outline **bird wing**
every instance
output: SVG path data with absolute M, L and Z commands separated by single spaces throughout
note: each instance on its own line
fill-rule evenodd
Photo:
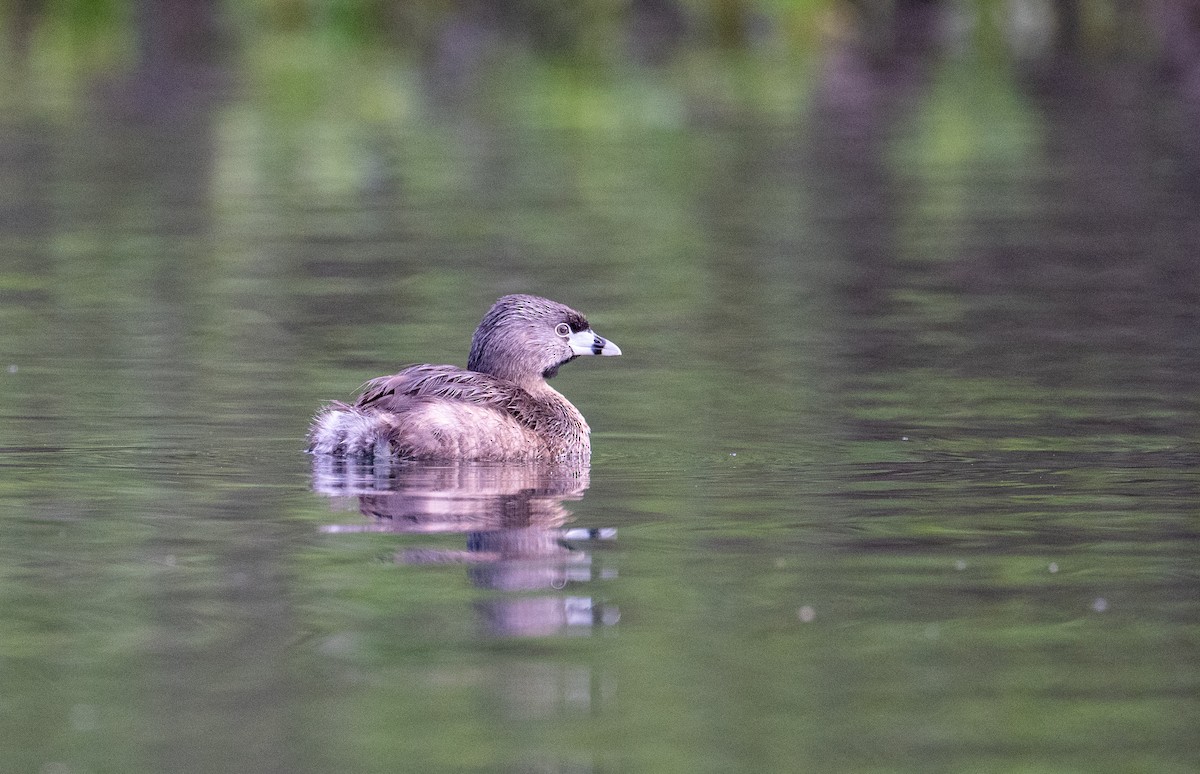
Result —
M 533 408 L 531 396 L 515 384 L 484 374 L 449 365 L 415 365 L 393 375 L 376 378 L 366 383 L 356 403 L 356 408 L 389 411 L 400 411 L 414 399 L 442 399 L 463 402 L 478 406 L 492 408 L 510 415 L 528 425 Z

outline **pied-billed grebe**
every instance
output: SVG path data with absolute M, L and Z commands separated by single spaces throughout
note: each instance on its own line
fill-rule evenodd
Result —
M 353 406 L 336 400 L 317 414 L 309 433 L 310 453 L 457 461 L 587 460 L 590 455 L 589 427 L 580 412 L 546 382 L 563 364 L 583 355 L 621 355 L 619 347 L 594 333 L 582 314 L 562 304 L 533 295 L 510 295 L 500 298 L 487 313 L 474 333 L 466 370 L 452 365 L 414 365 L 393 375 L 369 380 Z

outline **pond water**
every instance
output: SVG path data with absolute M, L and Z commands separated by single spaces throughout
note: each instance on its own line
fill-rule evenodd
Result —
M 1200 767 L 1200 324 L 1200 169 L 1184 111 L 1146 69 L 1030 71 L 934 57 L 896 75 L 836 55 L 769 78 L 780 64 L 721 63 L 729 94 L 639 69 L 604 85 L 555 83 L 518 67 L 456 90 L 423 85 L 413 67 L 341 64 L 393 100 L 363 103 L 331 56 L 325 80 L 275 71 L 131 73 L 49 98 L 7 85 L 0 135 L 0 747 L 7 770 L 52 772 L 601 771 L 1193 771 Z M 303 454 L 305 427 L 318 406 L 410 361 L 464 363 L 471 330 L 497 295 L 534 291 L 575 306 L 625 355 L 568 365 L 555 381 L 593 426 L 591 468 L 336 465 Z M 165 77 L 194 85 L 181 99 L 160 88 Z M 555 120 L 532 121 L 533 106 L 556 105 Z M 309 87 L 300 108 L 277 95 Z

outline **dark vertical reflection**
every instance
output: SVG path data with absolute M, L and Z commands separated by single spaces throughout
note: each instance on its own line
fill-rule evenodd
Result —
M 167 583 L 151 599 L 158 612 L 162 639 L 159 657 L 145 678 L 158 735 L 150 747 L 156 767 L 163 770 L 228 769 L 288 772 L 308 770 L 320 764 L 308 754 L 287 657 L 294 630 L 289 592 L 292 580 L 271 521 L 260 518 L 276 508 L 270 489 L 239 490 L 189 515 L 215 521 L 247 519 L 246 535 L 216 545 L 211 567 L 178 583 Z M 138 5 L 139 63 L 129 75 L 109 84 L 104 106 L 112 111 L 115 153 L 128 170 L 113 176 L 133 183 L 127 193 L 140 204 L 150 188 L 163 252 L 177 253 L 175 260 L 160 261 L 152 287 L 164 309 L 180 310 L 163 316 L 170 325 L 161 341 L 160 356 L 171 361 L 175 371 L 151 394 L 165 413 L 179 410 L 170 403 L 182 400 L 185 410 L 202 411 L 212 397 L 178 392 L 177 385 L 208 382 L 202 369 L 179 353 L 196 350 L 201 342 L 193 335 L 211 311 L 196 303 L 195 289 L 209 285 L 215 273 L 213 203 L 217 113 L 225 100 L 228 62 L 220 2 L 177 0 Z M 161 544 L 149 550 L 178 555 L 178 539 L 190 531 L 186 524 L 163 525 Z M 240 340 L 235 336 L 225 357 L 235 361 L 250 354 L 253 339 Z
M 8 12 L 12 14 L 9 26 L 5 31 L 5 36 L 10 42 L 14 64 L 19 71 L 24 73 L 29 64 L 32 43 L 35 32 L 45 6 L 44 0 L 18 0 L 9 4 Z
M 823 57 L 807 144 L 807 166 L 816 189 L 813 195 L 813 217 L 823 244 L 843 269 L 835 307 L 842 316 L 837 326 L 849 334 L 846 346 L 850 374 L 860 375 L 903 365 L 907 350 L 905 330 L 877 323 L 894 311 L 895 289 L 907 280 L 897 260 L 897 207 L 911 194 L 897 178 L 888 154 L 893 142 L 905 128 L 928 86 L 929 71 L 939 53 L 935 32 L 944 26 L 942 5 L 931 3 L 904 3 L 883 20 L 868 20 L 862 36 L 852 35 L 831 45 Z
M 1137 398 L 1137 392 L 1179 396 L 1172 409 L 1182 409 L 1196 396 L 1200 338 L 1196 334 L 1198 251 L 1195 211 L 1199 197 L 1187 191 L 1178 161 L 1190 139 L 1164 118 L 1176 101 L 1158 88 L 1155 70 L 1129 61 L 1090 69 L 1077 58 L 1055 52 L 1050 59 L 1028 63 L 1020 82 L 1038 116 L 1043 159 L 1029 172 L 1037 200 L 1046 203 L 1014 249 L 988 247 L 964 258 L 960 275 L 964 294 L 977 305 L 966 321 L 973 340 L 972 372 L 1014 374 L 1056 387 L 1080 389 L 1095 387 L 1128 393 L 1128 412 L 1137 424 L 1154 411 Z M 986 213 L 980 211 L 975 229 L 987 229 Z M 1176 430 L 1190 435 L 1196 424 L 1189 422 Z M 980 244 L 1001 244 L 985 232 Z M 1179 423 L 1189 413 L 1181 410 L 1170 422 Z
M 1148 388 L 1181 396 L 1169 421 L 1177 426 L 1194 394 L 1196 263 L 1194 196 L 1184 193 L 1190 132 L 1169 119 L 1180 101 L 1161 87 L 1155 68 L 1141 60 L 1089 61 L 1069 23 L 1057 28 L 1064 39 L 1028 59 L 1012 77 L 1035 122 L 1012 137 L 1041 157 L 1015 156 L 1003 167 L 981 152 L 961 170 L 931 164 L 910 168 L 897 161 L 896 147 L 938 127 L 915 121 L 931 72 L 969 65 L 945 59 L 930 31 L 952 27 L 939 4 L 914 4 L 909 8 L 921 24 L 904 24 L 901 12 L 860 36 L 831 47 L 825 57 L 809 145 L 820 234 L 847 268 L 843 302 L 853 383 L 882 375 L 898 386 L 905 368 L 935 368 L 945 390 L 958 375 L 1079 390 L 1102 385 L 1128 391 L 1167 378 L 1171 383 Z M 928 336 L 928 322 L 898 300 L 906 296 L 936 299 L 948 314 L 953 304 L 967 304 L 940 338 Z M 1147 417 L 1153 411 L 1130 396 L 1133 418 L 1127 429 L 1153 433 L 1169 429 Z M 952 184 L 944 212 L 913 207 L 914 196 Z M 923 244 L 955 244 L 952 255 L 919 257 Z M 898 438 L 905 428 L 864 426 L 857 432 Z M 1022 213 L 1038 207 L 1016 226 L 1001 213 Z M 1059 4 L 1059 15 L 1078 16 L 1074 4 Z M 952 241 L 941 228 L 966 236 Z
M 52 212 L 56 232 L 83 235 L 81 246 L 89 255 L 49 261 L 60 279 L 49 315 L 64 352 L 85 353 L 75 369 L 94 376 L 100 415 L 123 416 L 146 445 L 163 444 L 158 434 L 207 412 L 215 400 L 213 372 L 225 360 L 202 334 L 220 312 L 205 305 L 216 276 L 213 201 L 218 112 L 226 101 L 229 62 L 219 3 L 214 0 L 137 3 L 135 18 L 136 58 L 130 70 L 95 80 L 82 115 L 62 128 L 48 196 L 30 197 Z M 286 571 L 270 523 L 254 516 L 275 510 L 270 490 L 210 491 L 179 481 L 169 488 L 143 480 L 157 516 L 148 524 L 150 536 L 134 550 L 146 567 L 178 567 L 153 576 L 142 597 L 154 631 L 136 677 L 146 733 L 143 740 L 151 768 L 164 771 L 211 770 L 301 771 L 306 768 L 288 686 L 291 680 L 284 658 L 292 627 Z M 71 446 L 112 443 L 86 426 L 64 428 L 62 441 Z M 222 522 L 247 519 L 235 540 L 218 540 Z M 27 227 L 40 219 L 23 211 L 18 218 Z M 21 180 L 47 178 L 20 172 Z
M 1160 47 L 1161 67 L 1166 80 L 1164 92 L 1178 96 L 1178 110 L 1163 117 L 1180 135 L 1178 145 L 1175 149 L 1176 159 L 1181 166 L 1178 182 L 1187 184 L 1194 196 L 1200 197 L 1200 18 L 1195 5 L 1184 0 L 1165 0 L 1151 5 L 1147 12 L 1151 28 Z
M 676 51 L 687 31 L 687 22 L 684 10 L 676 0 L 632 0 L 629 7 L 627 30 L 629 50 L 636 60 L 647 65 L 658 65 L 667 62 Z

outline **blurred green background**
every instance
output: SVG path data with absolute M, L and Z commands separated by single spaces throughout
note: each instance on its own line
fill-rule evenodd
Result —
M 1198 672 L 1197 443 L 1200 438 L 1200 138 L 1197 4 L 1050 0 L 842 2 L 41 2 L 0 2 L 0 766 L 26 771 L 744 771 L 1196 771 Z M 464 536 L 321 532 L 328 524 L 374 525 L 312 491 L 303 433 L 318 405 L 408 361 L 463 363 L 471 330 L 498 294 L 536 291 L 579 307 L 625 356 L 569 365 L 555 381 L 595 428 L 591 489 L 569 506 L 578 526 L 620 531 L 567 586 L 505 595 L 459 565 L 419 566 L 396 560 L 408 549 L 464 549 Z M 526 640 L 497 635 L 495 610 L 531 599 L 621 615 Z

